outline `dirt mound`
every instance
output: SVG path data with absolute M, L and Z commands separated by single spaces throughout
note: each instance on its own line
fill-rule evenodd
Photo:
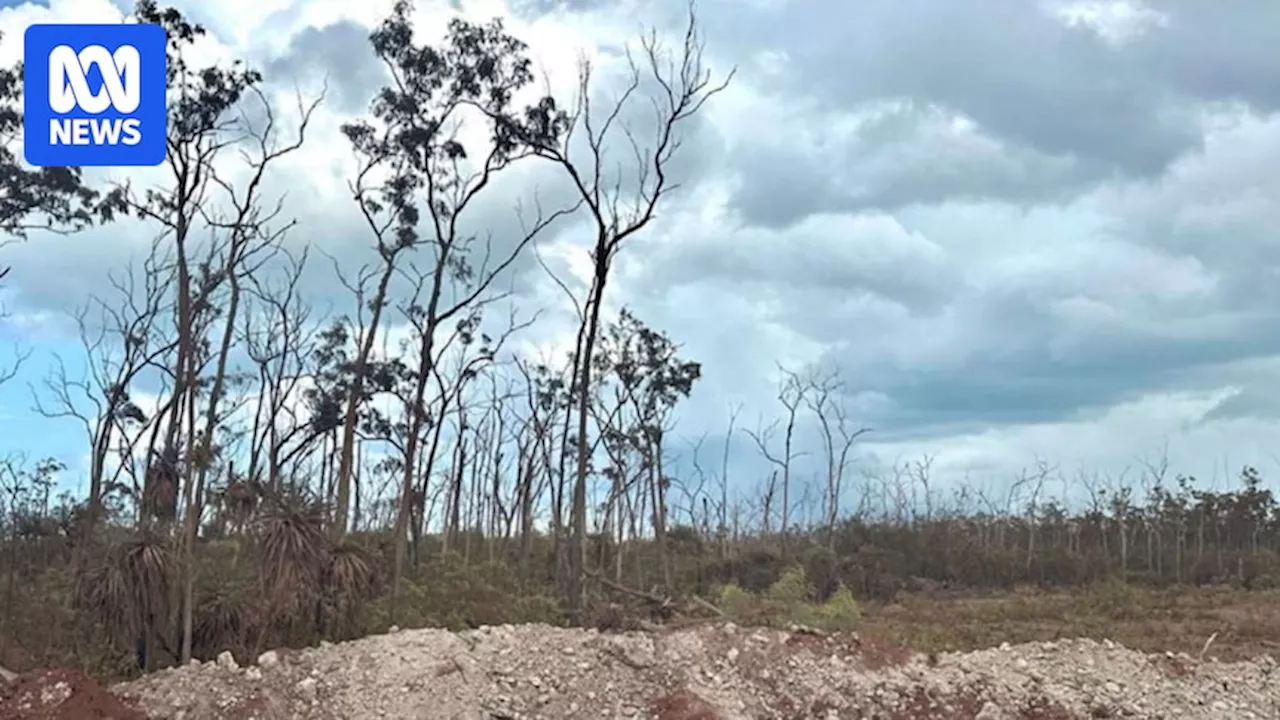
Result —
M 15 680 L 0 687 L 0 720 L 146 720 L 145 715 L 129 707 L 96 681 L 82 673 L 66 670 L 33 671 L 18 676 Z
M 1103 641 L 1079 640 L 1037 643 L 933 657 L 912 656 L 848 635 L 825 636 L 802 630 L 745 629 L 728 624 L 656 633 L 612 634 L 535 625 L 494 627 L 459 633 L 436 630 L 405 631 L 298 651 L 265 653 L 253 667 L 239 668 L 227 653 L 217 662 L 164 671 L 114 689 L 154 718 L 265 720 L 292 718 L 597 719 L 719 720 L 877 717 L 904 720 L 915 718 L 1040 719 L 1107 717 L 1236 719 L 1280 717 L 1280 688 L 1271 657 L 1238 663 L 1201 662 L 1185 655 L 1146 655 Z

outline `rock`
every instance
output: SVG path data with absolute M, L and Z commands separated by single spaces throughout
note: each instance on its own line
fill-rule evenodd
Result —
M 417 717 L 594 720 L 599 718 L 930 717 L 976 716 L 982 720 L 1014 720 L 1021 717 L 1173 717 L 1201 720 L 1271 718 L 1280 702 L 1280 685 L 1267 675 L 1275 665 L 1266 659 L 1243 663 L 1185 663 L 1181 656 L 1146 655 L 1113 643 L 1074 640 L 1001 646 L 965 653 L 945 653 L 933 659 L 888 657 L 871 639 L 856 644 L 841 636 L 829 643 L 775 630 L 753 629 L 730 633 L 723 626 L 707 625 L 657 632 L 599 633 L 540 625 L 500 626 L 477 631 L 407 630 L 301 650 L 286 663 L 282 652 L 266 651 L 240 673 L 230 652 L 219 655 L 218 661 L 150 675 L 115 688 L 155 717 L 212 720 L 230 717 L 304 717 L 314 720 Z M 53 699 L 66 694 L 52 683 L 45 688 Z
M 1007 720 L 1008 714 L 999 706 L 993 702 L 986 702 L 974 717 L 974 720 Z
M 627 637 L 623 636 L 612 637 L 609 646 L 610 652 L 625 664 L 635 669 L 642 669 L 652 667 L 656 661 L 653 643 L 651 638 L 640 636 Z
M 299 694 L 309 700 L 314 699 L 317 693 L 318 685 L 318 681 L 313 677 L 308 677 L 296 683 L 295 687 Z
M 233 655 L 230 651 L 222 651 L 217 657 L 216 662 L 219 667 L 228 670 L 238 670 L 239 668 L 238 664 Z

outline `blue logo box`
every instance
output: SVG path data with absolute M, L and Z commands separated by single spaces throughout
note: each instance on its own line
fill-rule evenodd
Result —
M 166 84 L 166 34 L 162 26 L 149 24 L 33 24 L 26 29 L 24 43 L 24 158 L 32 166 L 156 166 L 165 162 L 167 121 Z

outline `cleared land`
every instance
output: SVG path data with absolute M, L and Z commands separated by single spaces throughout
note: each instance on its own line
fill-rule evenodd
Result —
M 656 632 L 614 633 L 536 625 L 502 626 L 455 633 L 439 630 L 405 630 L 317 648 L 272 651 L 247 668 L 229 659 L 160 672 L 107 690 L 67 670 L 30 673 L 7 685 L 0 718 L 186 718 L 480 718 L 657 718 L 661 720 L 732 718 L 1086 718 L 1107 717 L 1280 718 L 1280 690 L 1271 653 L 1280 646 L 1280 593 L 1222 589 L 1149 592 L 1115 584 L 1078 593 L 1024 593 L 990 597 L 908 596 L 893 604 L 867 607 L 858 633 L 814 633 L 795 628 L 746 628 L 722 621 Z

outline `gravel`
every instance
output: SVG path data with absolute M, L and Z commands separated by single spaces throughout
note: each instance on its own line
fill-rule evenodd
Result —
M 803 629 L 746 629 L 726 623 L 653 633 L 610 633 L 536 625 L 486 627 L 460 633 L 437 630 L 397 631 L 349 642 L 299 650 L 269 651 L 244 668 L 227 652 L 214 662 L 163 671 L 111 689 L 153 718 L 194 719 L 387 718 L 600 720 L 610 718 L 677 720 L 828 718 L 978 718 L 985 720 L 1020 718 L 1201 718 L 1245 720 L 1280 717 L 1280 687 L 1271 656 L 1233 664 L 1175 654 L 1148 655 L 1109 642 L 1084 639 L 1011 645 L 979 651 L 927 657 L 894 652 L 853 635 L 826 635 Z

